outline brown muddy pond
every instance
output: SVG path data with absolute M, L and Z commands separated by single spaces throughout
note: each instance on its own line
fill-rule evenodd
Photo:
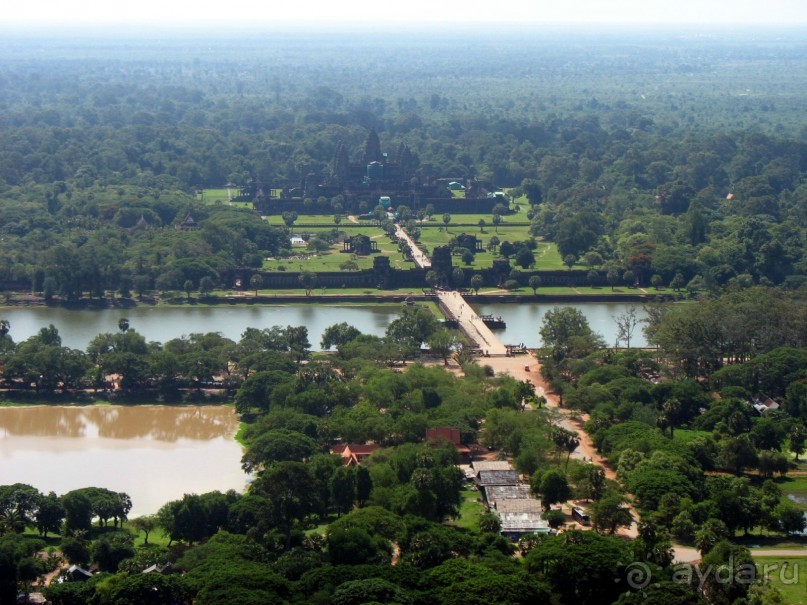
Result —
M 239 424 L 233 408 L 224 406 L 156 406 L 45 406 L 0 408 L 0 485 L 27 483 L 45 493 L 53 491 L 59 494 L 82 487 L 94 486 L 125 492 L 132 498 L 133 506 L 130 517 L 155 513 L 164 503 L 190 493 L 235 489 L 240 492 L 246 487 L 248 478 L 241 469 L 242 447 L 233 439 Z

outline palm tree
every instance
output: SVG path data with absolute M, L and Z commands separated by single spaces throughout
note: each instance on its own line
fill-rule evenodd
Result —
M 258 297 L 258 291 L 262 285 L 262 279 L 261 275 L 256 273 L 251 276 L 250 281 L 250 287 L 255 290 L 255 296 Z

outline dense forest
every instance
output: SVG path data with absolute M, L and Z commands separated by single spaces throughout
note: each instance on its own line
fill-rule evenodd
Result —
M 66 298 L 112 291 L 180 289 L 235 267 L 259 267 L 262 258 L 288 252 L 281 229 L 265 227 L 249 211 L 226 207 L 199 207 L 192 192 L 198 187 L 294 180 L 306 174 L 329 174 L 341 142 L 357 159 L 368 132 L 375 128 L 386 150 L 408 145 L 421 176 L 477 177 L 507 188 L 532 203 L 533 234 L 558 243 L 562 256 L 589 257 L 590 265 L 632 275 L 645 286 L 655 274 L 666 285 L 677 275 L 697 288 L 760 282 L 798 286 L 804 280 L 806 131 L 801 110 L 805 55 L 802 38 L 789 31 L 705 35 L 667 32 L 531 33 L 516 30 L 505 36 L 482 31 L 367 35 L 268 32 L 199 39 L 187 33 L 171 38 L 76 38 L 64 33 L 40 39 L 14 34 L 3 38 L 0 70 L 0 278 L 7 288 L 58 293 Z M 194 233 L 171 230 L 192 210 L 201 228 Z M 154 229 L 137 229 L 141 217 Z

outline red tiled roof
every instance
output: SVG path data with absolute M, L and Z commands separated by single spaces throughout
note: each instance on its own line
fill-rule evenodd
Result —
M 460 438 L 461 438 L 459 429 L 447 427 L 436 427 L 438 428 L 427 429 L 426 438 L 429 441 L 433 441 L 443 439 L 448 441 L 456 445 L 460 445 Z
M 358 455 L 366 454 L 370 454 L 380 448 L 380 446 L 376 444 L 346 444 L 346 449 L 349 449 L 351 453 Z

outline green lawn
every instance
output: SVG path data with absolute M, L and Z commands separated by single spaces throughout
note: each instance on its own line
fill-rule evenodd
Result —
M 777 483 L 786 497 L 791 495 L 790 500 L 807 512 L 807 477 L 803 476 L 787 477 L 777 480 Z
M 781 593 L 786 603 L 794 605 L 807 605 L 807 557 L 780 558 L 755 556 L 755 562 L 757 566 L 758 579 L 766 584 L 777 588 Z M 752 550 L 752 555 L 756 554 Z
M 405 288 L 394 290 L 381 290 L 374 288 L 338 288 L 316 287 L 312 290 L 312 295 L 321 296 L 332 295 L 336 297 L 341 296 L 382 295 L 399 296 L 422 295 L 422 291 L 417 289 Z M 286 289 L 262 289 L 258 291 L 260 296 L 281 298 L 285 296 L 305 296 L 306 292 L 303 288 L 288 288 Z M 221 290 L 211 293 L 217 296 L 235 296 L 239 294 L 233 290 Z M 245 289 L 240 296 L 247 302 L 249 298 L 254 297 L 254 290 Z M 339 303 L 347 305 L 360 305 L 364 303 Z M 372 302 L 365 303 L 369 305 L 376 306 L 380 303 Z M 194 302 L 198 302 L 194 294 Z M 184 294 L 181 301 L 184 302 Z M 388 304 L 400 304 L 392 302 Z
M 316 254 L 310 257 L 293 259 L 289 258 L 281 258 L 263 261 L 263 269 L 267 271 L 306 271 L 315 273 L 324 272 L 341 272 L 340 266 L 351 260 L 355 261 L 359 270 L 372 268 L 374 255 L 353 258 L 352 255 L 333 249 L 328 251 Z M 396 248 L 394 252 L 387 250 L 381 250 L 380 253 L 390 257 L 390 263 L 393 268 L 400 269 L 408 269 L 415 268 L 414 262 L 403 258 Z M 309 252 L 300 250 L 300 255 L 309 254 Z
M 451 239 L 463 233 L 475 236 L 481 240 L 484 251 L 476 253 L 473 263 L 466 265 L 457 257 L 454 263 L 468 274 L 490 267 L 497 256 L 486 250 L 487 244 L 494 235 L 501 241 L 523 241 L 531 237 L 528 223 L 512 224 L 517 221 L 526 220 L 526 214 L 516 214 L 505 217 L 505 222 L 496 228 L 492 227 L 492 216 L 473 214 L 469 215 L 454 215 L 447 228 L 437 214 L 430 221 L 419 224 L 421 232 L 418 245 L 427 254 L 431 254 L 435 247 L 449 244 Z M 330 231 L 335 228 L 349 235 L 362 234 L 369 236 L 376 242 L 380 253 L 389 256 L 393 267 L 400 269 L 412 268 L 414 264 L 403 259 L 397 249 L 397 244 L 391 241 L 379 226 L 370 221 L 355 224 L 344 218 L 338 226 L 333 222 L 333 215 L 300 215 L 291 230 L 296 234 L 316 234 Z M 303 260 L 276 259 L 264 262 L 263 269 L 276 272 L 283 265 L 287 270 L 328 271 L 339 271 L 339 265 L 350 259 L 349 255 L 341 253 L 341 244 L 336 244 L 328 252 Z M 539 242 L 535 252 L 536 263 L 533 268 L 537 270 L 568 270 L 554 242 Z M 606 288 L 591 288 L 583 287 L 571 292 L 564 288 L 562 293 L 615 294 L 641 292 L 627 287 Z M 372 256 L 355 258 L 360 269 L 372 268 Z M 271 225 L 284 225 L 281 215 L 272 215 L 265 218 Z M 484 219 L 487 224 L 482 232 L 477 226 L 479 219 Z M 294 250 L 302 255 L 310 253 L 303 246 Z M 658 293 L 667 291 L 646 287 L 647 293 Z M 575 264 L 572 269 L 579 270 L 587 269 L 583 264 Z M 531 293 L 526 288 L 521 293 Z
M 473 229 L 479 234 L 479 229 L 478 225 L 480 220 L 484 220 L 486 224 L 484 231 L 486 233 L 491 232 L 495 235 L 495 229 L 493 225 L 493 214 L 450 214 L 451 218 L 449 225 L 449 229 L 460 226 L 464 229 L 468 230 Z M 502 222 L 499 226 L 499 230 L 510 224 L 518 226 L 523 229 L 527 229 L 530 222 L 525 212 L 502 216 Z M 430 221 L 422 224 L 425 227 L 443 227 L 445 225 L 442 219 L 443 214 L 435 214 Z
M 334 214 L 308 215 L 304 215 L 300 214 L 293 225 L 293 230 L 298 231 L 301 226 L 310 225 L 327 225 L 342 228 L 355 228 L 361 226 L 371 227 L 381 231 L 373 221 L 361 221 L 357 224 L 349 221 L 346 215 L 342 215 L 342 218 L 338 226 L 334 221 Z M 281 226 L 285 225 L 282 215 L 269 215 L 264 218 L 269 224 Z
M 538 288 L 535 294 L 539 295 L 566 296 L 604 296 L 630 294 L 641 294 L 640 291 L 633 289 L 621 289 L 617 288 L 613 291 L 607 287 L 602 288 L 580 287 L 557 286 L 547 287 L 542 287 Z M 505 291 L 499 288 L 486 287 L 480 289 L 479 294 L 503 294 L 519 296 L 529 295 L 533 296 L 533 290 L 528 285 L 511 291 Z M 469 279 L 473 272 L 465 272 Z M 473 300 L 473 294 L 471 294 L 469 299 Z
M 484 505 L 479 501 L 481 494 L 477 489 L 467 489 L 460 492 L 461 502 L 459 517 L 451 522 L 452 525 L 462 528 L 478 531 L 479 516 L 485 511 Z
M 169 542 L 169 538 L 162 528 L 156 528 L 150 532 L 149 531 L 148 547 L 162 546 L 167 547 Z M 128 523 L 126 526 L 135 536 L 135 547 L 144 547 L 145 532 L 136 532 Z
M 674 429 L 674 439 L 680 441 L 684 443 L 689 443 L 699 437 L 703 437 L 710 436 L 712 432 L 706 431 L 702 431 L 686 429 Z
M 226 188 L 222 188 L 218 189 L 205 189 L 203 194 L 197 194 L 196 197 L 197 201 L 202 202 L 207 205 L 226 204 L 236 207 L 252 209 L 253 206 L 251 202 L 233 202 L 231 201 Z M 233 196 L 237 195 L 237 187 L 230 190 Z
M 290 271 L 332 272 L 341 271 L 340 266 L 350 260 L 356 261 L 359 270 L 372 268 L 376 253 L 366 256 L 356 256 L 343 252 L 343 247 L 341 243 L 336 243 L 326 251 L 315 253 L 309 250 L 304 246 L 294 247 L 293 254 L 306 258 L 291 259 L 287 258 L 280 258 L 264 261 L 263 269 L 269 271 L 280 271 L 282 267 Z M 389 257 L 392 268 L 405 269 L 414 268 L 414 262 L 404 258 L 398 249 L 398 244 L 394 242 L 379 228 L 375 226 L 365 226 L 345 232 L 350 236 L 360 234 L 368 236 L 376 243 L 379 254 Z M 311 227 L 300 226 L 295 226 L 294 233 L 301 234 L 315 235 L 325 232 L 330 233 L 333 228 Z

